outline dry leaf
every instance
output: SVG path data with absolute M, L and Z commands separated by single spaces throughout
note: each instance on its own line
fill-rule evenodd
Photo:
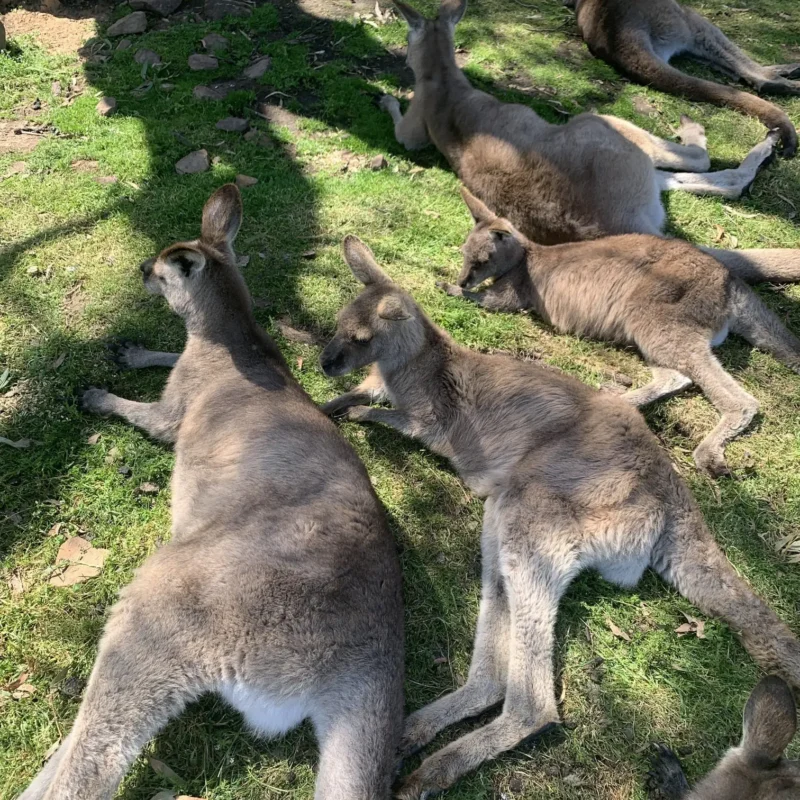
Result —
M 729 238 L 729 249 L 735 249 L 738 245 L 738 239 L 739 238 L 734 235 L 730 235 Z
M 5 689 L 10 692 L 18 688 L 23 684 L 27 682 L 28 678 L 30 677 L 30 673 L 26 672 L 23 672 L 15 679 L 10 683 L 6 685 Z
M 50 585 L 62 587 L 80 583 L 99 575 L 109 553 L 107 549 L 94 548 L 90 543 L 81 537 L 72 537 L 62 544 L 57 554 L 56 565 L 65 562 L 70 562 L 66 569 L 52 576 L 49 581 Z
M 152 769 L 160 776 L 166 779 L 172 783 L 184 784 L 184 780 L 165 763 L 152 757 L 148 757 L 148 761 Z
M 61 528 L 63 527 L 63 523 L 59 522 L 51 527 L 47 533 L 47 537 L 49 538 L 57 536 L 60 532 Z
M 11 692 L 11 697 L 16 700 L 19 700 L 31 696 L 36 691 L 36 687 L 29 683 L 23 683 L 15 690 Z
M 8 579 L 7 583 L 12 595 L 18 596 L 24 593 L 25 589 L 24 583 L 22 579 L 18 574 L 14 573 Z
M 704 631 L 705 623 L 704 621 L 690 616 L 684 613 L 683 614 L 687 621 L 676 628 L 675 631 L 680 637 L 694 633 L 698 639 L 704 639 L 705 637 Z
M 138 486 L 137 491 L 143 494 L 157 494 L 160 490 L 160 486 L 150 482 L 146 482 Z
M 29 447 L 31 443 L 31 440 L 26 438 L 15 441 L 13 441 L 5 437 L 0 436 L 0 443 L 5 444 L 14 448 L 19 449 L 25 449 Z
M 433 663 L 436 665 L 444 664 L 448 663 L 448 659 L 445 657 L 438 657 L 433 660 Z
M 607 619 L 606 623 L 609 628 L 614 636 L 625 641 L 630 642 L 631 640 L 630 636 L 626 632 L 621 629 L 609 619 Z
M 52 370 L 57 370 L 64 362 L 66 358 L 67 354 L 66 352 L 62 352 L 53 362 L 51 366 Z
M 101 437 L 101 433 L 95 433 L 87 438 L 87 445 L 93 446 L 97 444 Z
M 717 224 L 714 226 L 716 233 L 713 242 L 721 242 L 725 235 L 725 230 L 721 225 Z

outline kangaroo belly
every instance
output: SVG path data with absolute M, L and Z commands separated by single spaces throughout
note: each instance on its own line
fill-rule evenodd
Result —
M 286 697 L 278 697 L 260 688 L 248 685 L 239 681 L 227 681 L 218 687 L 218 692 L 229 704 L 242 713 L 248 726 L 256 733 L 268 737 L 280 736 L 295 728 L 311 715 L 312 707 L 311 698 L 306 696 Z

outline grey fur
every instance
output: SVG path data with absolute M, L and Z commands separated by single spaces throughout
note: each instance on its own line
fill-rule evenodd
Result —
M 337 331 L 320 358 L 326 375 L 339 375 L 373 364 L 373 389 L 385 394 L 394 409 L 349 406 L 337 399 L 325 407 L 352 420 L 383 423 L 417 439 L 450 460 L 468 487 L 486 499 L 482 537 L 483 591 L 472 663 L 466 685 L 407 718 L 401 753 L 408 754 L 428 744 L 445 727 L 503 702 L 501 715 L 427 758 L 405 782 L 399 796 L 407 800 L 445 789 L 465 773 L 559 721 L 553 683 L 554 624 L 561 596 L 579 571 L 594 567 L 607 579 L 627 588 L 635 585 L 649 565 L 706 613 L 723 618 L 738 632 L 751 655 L 766 669 L 782 672 L 796 686 L 800 685 L 800 641 L 738 575 L 718 548 L 693 497 L 637 411 L 619 397 L 597 391 L 559 372 L 504 356 L 479 354 L 460 346 L 430 321 L 409 294 L 386 279 L 369 285 L 338 316 Z M 389 298 L 408 315 L 402 320 L 385 319 L 378 314 Z M 361 262 L 372 257 L 367 246 L 348 236 L 346 255 L 358 250 Z
M 137 403 L 94 388 L 83 394 L 83 407 L 95 413 L 120 415 L 162 441 L 175 443 L 176 458 L 172 481 L 172 538 L 144 563 L 112 611 L 73 731 L 19 800 L 109 800 L 138 752 L 166 723 L 202 693 L 217 691 L 237 709 L 256 732 L 279 736 L 309 717 L 315 728 L 321 751 L 315 796 L 321 800 L 388 800 L 402 722 L 403 641 L 400 572 L 395 546 L 363 465 L 329 420 L 322 415 L 294 379 L 273 342 L 253 320 L 248 292 L 233 260 L 232 242 L 242 214 L 237 187 L 228 184 L 211 196 L 204 210 L 201 239 L 174 245 L 142 266 L 146 289 L 161 295 L 185 320 L 189 338 L 158 403 Z
M 633 234 L 547 247 L 532 243 L 507 220 L 497 216 L 465 189 L 463 195 L 476 223 L 462 250 L 465 257 L 457 285 L 439 283 L 448 294 L 468 299 L 488 309 L 506 311 L 532 309 L 557 330 L 636 346 L 653 370 L 653 380 L 644 387 L 628 392 L 625 399 L 640 407 L 696 383 L 723 415 L 718 425 L 698 446 L 694 455 L 697 466 L 715 476 L 729 473 L 724 456 L 725 444 L 745 429 L 758 411 L 758 402 L 725 371 L 711 351 L 731 330 L 770 353 L 800 374 L 800 343 L 744 282 L 730 273 L 715 258 L 680 240 Z M 491 278 L 495 282 L 482 292 L 468 291 Z
M 739 745 L 729 750 L 714 769 L 691 790 L 679 762 L 672 750 L 662 746 L 657 746 L 648 786 L 653 800 L 796 800 L 800 795 L 800 761 L 790 761 L 783 758 L 784 752 L 796 733 L 797 713 L 791 690 L 784 682 L 775 676 L 768 676 L 761 681 L 752 692 L 744 711 L 743 736 Z

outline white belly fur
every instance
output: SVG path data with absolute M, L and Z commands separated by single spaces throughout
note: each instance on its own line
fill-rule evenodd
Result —
M 717 347 L 721 345 L 725 340 L 729 333 L 729 324 L 730 323 L 726 322 L 721 330 L 715 334 L 712 338 L 710 343 L 712 347 Z
M 236 682 L 224 683 L 218 687 L 218 692 L 229 704 L 242 713 L 248 726 L 256 733 L 268 737 L 282 736 L 301 723 L 312 713 L 308 697 L 276 697 L 262 690 Z

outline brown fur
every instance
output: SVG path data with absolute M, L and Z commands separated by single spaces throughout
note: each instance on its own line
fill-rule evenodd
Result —
M 739 745 L 728 751 L 714 770 L 691 790 L 676 755 L 666 747 L 658 745 L 649 777 L 649 789 L 654 800 L 796 800 L 800 795 L 800 761 L 790 761 L 783 758 L 784 752 L 796 733 L 797 715 L 794 699 L 790 688 L 776 676 L 769 676 L 761 681 L 752 692 L 744 711 L 743 736 Z
M 800 686 L 800 641 L 736 574 L 715 543 L 693 497 L 637 411 L 618 397 L 596 391 L 563 374 L 504 356 L 475 353 L 459 345 L 428 319 L 412 297 L 388 278 L 359 239 L 345 239 L 345 258 L 366 289 L 338 315 L 337 332 L 320 357 L 326 375 L 341 375 L 372 363 L 376 372 L 368 395 L 378 390 L 393 404 L 392 410 L 353 405 L 359 391 L 326 403 L 325 410 L 356 421 L 384 423 L 421 441 L 437 453 L 449 459 L 467 485 L 486 500 L 482 535 L 483 589 L 472 663 L 466 685 L 411 715 L 406 722 L 402 753 L 408 754 L 428 744 L 443 728 L 502 703 L 501 715 L 430 756 L 406 781 L 398 796 L 410 800 L 447 788 L 465 773 L 558 721 L 552 664 L 555 619 L 561 596 L 581 569 L 594 568 L 616 584 L 633 587 L 649 565 L 706 613 L 723 618 L 739 633 L 746 648 L 764 668 L 781 672 L 796 686 Z
M 142 746 L 190 702 L 205 692 L 220 692 L 262 735 L 280 735 L 310 717 L 322 750 L 315 797 L 326 800 L 388 800 L 402 720 L 403 641 L 399 567 L 394 544 L 365 470 L 356 455 L 292 377 L 275 344 L 253 320 L 248 292 L 234 262 L 232 245 L 242 214 L 237 187 L 228 184 L 211 196 L 204 210 L 201 239 L 171 246 L 142 267 L 146 288 L 163 296 L 186 323 L 189 338 L 158 403 L 136 403 L 94 388 L 83 394 L 84 407 L 96 413 L 120 415 L 162 441 L 175 442 L 176 459 L 172 480 L 172 538 L 143 564 L 111 613 L 80 711 L 69 735 L 20 800 L 109 800 Z
M 729 474 L 724 457 L 724 444 L 744 430 L 758 410 L 758 402 L 738 385 L 714 357 L 711 348 L 722 343 L 729 329 L 770 352 L 794 370 L 800 373 L 800 342 L 742 281 L 731 274 L 715 259 L 685 241 L 642 235 L 628 235 L 546 247 L 532 243 L 507 220 L 497 216 L 465 189 L 463 195 L 476 223 L 463 248 L 464 264 L 457 285 L 439 283 L 449 295 L 463 297 L 491 310 L 512 311 L 530 308 L 560 331 L 636 346 L 653 369 L 653 380 L 645 387 L 629 392 L 625 398 L 639 407 L 697 383 L 723 415 L 719 424 L 694 451 L 698 467 L 714 475 Z M 495 282 L 481 293 L 469 290 L 492 278 Z
M 611 64 L 633 79 L 668 93 L 730 107 L 760 119 L 768 128 L 780 131 L 784 156 L 791 157 L 796 153 L 798 140 L 795 127 L 785 112 L 773 104 L 753 95 L 725 85 L 690 76 L 670 66 L 669 60 L 680 53 L 692 55 L 751 85 L 759 92 L 800 96 L 800 81 L 790 80 L 788 76 L 800 76 L 800 63 L 765 67 L 753 61 L 715 26 L 699 14 L 673 0 L 578 0 L 570 5 L 576 5 L 578 27 L 592 54 Z

